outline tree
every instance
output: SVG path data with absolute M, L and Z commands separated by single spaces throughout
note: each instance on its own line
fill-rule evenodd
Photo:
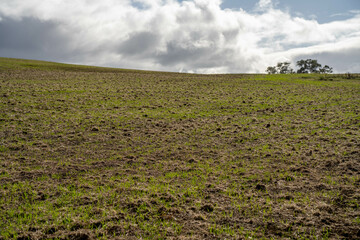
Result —
M 321 73 L 328 74 L 333 72 L 333 68 L 328 66 L 329 65 L 325 65 L 324 67 L 319 69 L 320 74 Z
M 309 73 L 308 70 L 307 61 L 303 60 L 298 60 L 296 64 L 299 68 L 297 71 L 297 73 Z
M 300 68 L 297 71 L 297 73 L 319 73 L 321 68 L 321 64 L 318 63 L 317 60 L 309 59 L 305 60 L 301 60 L 297 61 L 297 66 Z
M 290 62 L 280 62 L 275 66 L 269 66 L 266 71 L 269 74 L 285 74 L 294 73 L 293 69 L 290 66 Z
M 268 74 L 276 74 L 277 72 L 276 67 L 273 67 L 269 66 L 266 71 Z
M 277 65 L 277 69 L 280 74 L 288 74 L 293 73 L 293 69 L 290 66 L 290 62 L 285 62 L 281 63 L 278 63 Z
M 313 73 L 319 73 L 319 69 L 321 68 L 321 64 L 318 63 L 317 60 L 307 59 L 310 60 L 309 69 L 310 67 L 310 72 Z

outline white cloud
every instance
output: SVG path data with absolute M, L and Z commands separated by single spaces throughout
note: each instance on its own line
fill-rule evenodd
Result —
M 261 0 L 257 3 L 256 8 L 257 6 L 257 10 L 265 10 L 272 9 L 273 7 L 273 5 L 272 0 Z
M 47 1 L 35 0 L 2 0 L 0 7 L 0 35 L 5 37 L 0 38 L 0 53 L 13 57 L 41 58 L 41 59 L 128 68 L 174 71 L 213 72 L 264 72 L 266 67 L 284 59 L 294 61 L 299 57 L 322 56 L 325 64 L 331 65 L 336 63 L 334 56 L 339 56 L 344 51 L 348 57 L 352 49 L 359 49 L 360 43 L 360 15 L 356 15 L 347 20 L 320 24 L 316 21 L 292 16 L 287 12 L 276 9 L 276 2 L 269 0 L 260 0 L 257 5 L 261 11 L 249 13 L 242 10 L 220 9 L 221 0 L 188 0 L 180 3 L 174 0 L 105 0 L 101 1 L 89 0 L 75 0 L 69 1 L 51 0 Z M 360 60 L 351 57 L 354 62 L 334 68 L 339 71 L 356 70 Z M 20 29 L 42 28 L 44 32 L 39 30 L 37 35 Z M 36 47 L 26 42 L 36 41 L 40 42 Z M 14 40 L 19 38 L 27 39 L 26 41 Z M 16 28 L 11 30 L 9 26 Z M 49 47 L 53 43 L 53 48 Z

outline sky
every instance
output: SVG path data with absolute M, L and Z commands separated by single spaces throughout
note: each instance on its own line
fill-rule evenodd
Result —
M 334 72 L 360 72 L 360 0 L 197 0 L 46 0 L 1 0 L 0 9 L 0 57 L 6 57 L 34 59 L 70 63 L 123 68 L 198 73 L 264 73 L 267 67 L 274 65 L 278 62 L 289 61 L 294 69 L 297 61 L 301 59 L 316 59 L 323 65 L 328 65 L 334 68 Z

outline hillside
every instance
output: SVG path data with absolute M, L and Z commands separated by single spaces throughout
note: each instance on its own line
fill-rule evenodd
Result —
M 256 75 L 246 74 L 202 75 L 144 71 L 72 65 L 28 60 L 0 58 L 0 140 L 0 239 L 251 239 L 360 239 L 360 233 L 360 115 L 360 75 Z

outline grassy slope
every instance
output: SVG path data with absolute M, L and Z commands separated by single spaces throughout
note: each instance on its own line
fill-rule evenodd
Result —
M 341 75 L 328 76 L 323 82 L 318 75 L 201 75 L 136 71 L 0 58 L 0 220 L 0 239 L 36 239 L 141 238 L 192 239 L 283 238 L 340 238 L 355 239 L 360 237 L 359 183 L 360 135 L 359 126 L 360 86 L 359 75 L 352 79 L 343 79 Z

